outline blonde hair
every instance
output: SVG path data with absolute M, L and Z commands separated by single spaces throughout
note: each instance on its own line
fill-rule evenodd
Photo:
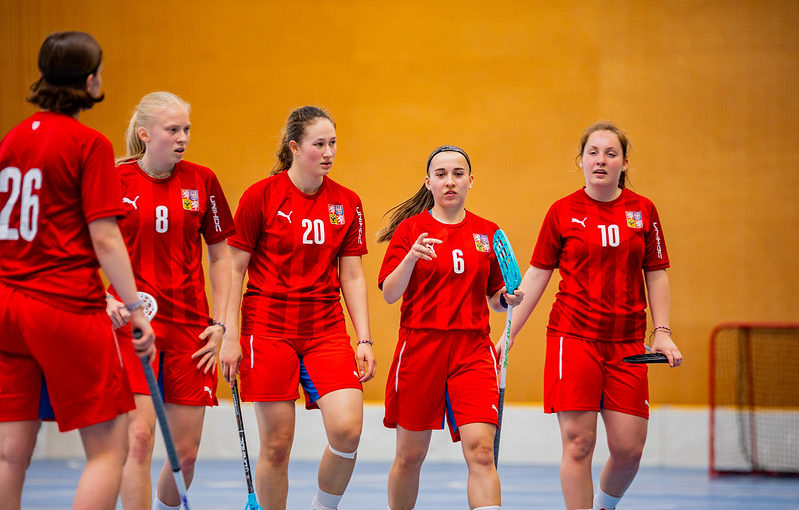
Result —
M 178 106 L 185 109 L 188 114 L 191 109 L 190 104 L 175 94 L 168 92 L 160 91 L 150 93 L 144 96 L 136 106 L 130 119 L 128 127 L 125 134 L 126 148 L 126 156 L 117 159 L 116 164 L 133 160 L 139 159 L 144 155 L 146 148 L 138 133 L 139 128 L 148 126 L 153 118 L 162 111 L 171 106 Z

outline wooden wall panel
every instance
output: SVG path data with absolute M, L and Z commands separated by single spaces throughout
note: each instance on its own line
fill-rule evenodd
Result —
M 216 169 L 233 208 L 245 187 L 268 173 L 286 114 L 298 105 L 315 104 L 328 108 L 337 120 L 340 149 L 332 176 L 362 196 L 371 240 L 364 264 L 370 283 L 370 305 L 379 361 L 378 377 L 366 387 L 366 398 L 380 401 L 396 338 L 399 307 L 384 304 L 374 284 L 385 246 L 375 244 L 373 234 L 386 223 L 381 214 L 421 186 L 427 153 L 436 146 L 448 142 L 464 146 L 473 160 L 475 181 L 467 207 L 499 223 L 509 234 L 524 271 L 545 212 L 553 201 L 583 185 L 574 158 L 581 129 L 599 119 L 613 119 L 632 139 L 631 176 L 634 190 L 652 198 L 659 208 L 672 261 L 672 327 L 687 359 L 683 368 L 673 371 L 657 366 L 650 371 L 653 403 L 698 404 L 707 403 L 708 337 L 713 325 L 726 320 L 796 320 L 799 315 L 799 274 L 796 269 L 799 178 L 793 156 L 799 112 L 798 3 L 790 1 L 630 2 L 621 1 L 548 3 L 520 1 L 394 2 L 388 7 L 361 0 L 298 6 L 277 1 L 220 3 L 207 1 L 71 2 L 4 0 L 0 6 L 0 130 L 4 133 L 35 109 L 23 101 L 29 85 L 36 77 L 36 53 L 43 38 L 52 31 L 74 29 L 92 32 L 104 48 L 106 101 L 82 116 L 83 121 L 107 134 L 121 155 L 129 112 L 142 95 L 153 90 L 172 90 L 193 104 L 193 133 L 188 158 Z M 546 321 L 557 283 L 553 281 L 513 350 L 507 399 L 514 401 L 540 401 Z M 491 323 L 498 337 L 503 318 L 494 316 Z

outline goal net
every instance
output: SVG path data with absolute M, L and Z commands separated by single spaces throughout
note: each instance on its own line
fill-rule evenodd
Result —
M 710 350 L 710 472 L 712 476 L 728 473 L 761 473 L 799 476 L 799 323 L 784 324 L 730 323 L 717 326 L 711 335 Z

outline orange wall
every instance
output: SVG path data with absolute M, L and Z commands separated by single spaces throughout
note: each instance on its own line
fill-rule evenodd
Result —
M 107 134 L 121 154 L 123 134 L 131 109 L 143 94 L 156 90 L 174 91 L 193 104 L 193 138 L 187 157 L 216 170 L 234 208 L 243 190 L 271 168 L 280 130 L 289 110 L 307 103 L 327 107 L 337 120 L 340 148 L 332 176 L 362 195 L 370 234 L 384 225 L 383 213 L 420 187 L 427 153 L 438 144 L 453 143 L 465 147 L 473 160 L 475 183 L 467 204 L 472 211 L 496 221 L 509 234 L 524 271 L 546 209 L 554 200 L 582 186 L 583 178 L 573 162 L 581 129 L 599 119 L 613 119 L 632 137 L 631 174 L 633 189 L 653 199 L 659 209 L 672 261 L 672 328 L 687 361 L 678 371 L 655 366 L 650 372 L 653 403 L 703 403 L 707 402 L 708 337 L 713 325 L 726 320 L 799 320 L 799 275 L 794 258 L 799 221 L 799 172 L 795 169 L 796 121 L 799 117 L 799 4 L 792 1 L 561 2 L 506 1 L 489 4 L 474 0 L 451 2 L 392 2 L 388 8 L 371 1 L 320 2 L 308 6 L 279 1 L 217 3 L 208 1 L 68 2 L 3 0 L 0 9 L 0 129 L 3 133 L 35 110 L 23 101 L 28 85 L 37 78 L 36 55 L 42 39 L 53 30 L 89 30 L 104 46 L 106 101 L 83 115 L 81 120 Z M 510 362 L 508 400 L 540 401 L 545 324 L 556 285 L 554 281 L 516 343 Z M 367 399 L 381 400 L 396 337 L 399 307 L 384 304 L 374 283 L 385 248 L 370 237 L 370 253 L 364 259 L 379 366 L 378 377 L 365 388 Z M 493 316 L 492 325 L 498 337 L 503 317 Z

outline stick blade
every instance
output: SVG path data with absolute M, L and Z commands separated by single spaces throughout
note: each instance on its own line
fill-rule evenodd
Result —
M 638 364 L 668 363 L 668 359 L 666 355 L 661 353 L 646 353 L 644 354 L 634 355 L 623 358 L 623 361 L 627 363 Z
M 499 263 L 508 293 L 511 293 L 518 288 L 521 282 L 521 276 L 517 261 L 506 234 L 500 228 L 494 233 L 493 240 L 493 245 L 495 254 Z

